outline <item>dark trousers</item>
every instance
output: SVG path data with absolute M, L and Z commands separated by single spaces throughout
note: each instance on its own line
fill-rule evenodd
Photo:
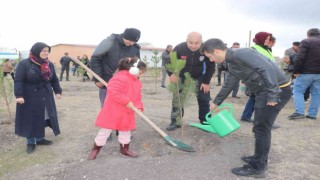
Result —
M 218 84 L 221 84 L 221 79 L 222 71 L 218 69 L 218 70 L 217 74 Z
M 267 100 L 267 93 L 262 93 L 256 96 L 254 124 L 253 131 L 255 135 L 255 152 L 253 161 L 250 162 L 250 164 L 254 169 L 262 170 L 267 166 L 268 156 L 271 144 L 271 130 L 274 123 L 280 110 L 284 107 L 291 97 L 291 89 L 289 85 L 288 87 L 282 88 L 282 92 L 280 95 L 281 102 L 280 102 L 275 106 L 266 106 Z
M 240 78 L 234 85 L 232 93 L 232 97 L 238 96 L 237 95 L 239 89 L 240 83 Z
M 304 100 L 307 101 L 309 99 L 310 95 L 310 85 L 306 90 L 304 94 Z
M 251 94 L 246 104 L 243 112 L 241 118 L 241 120 L 244 120 L 251 119 L 252 115 L 254 111 L 255 99 L 255 95 L 253 94 Z
M 209 91 L 206 95 L 203 91 L 204 90 L 200 90 L 201 81 L 198 80 L 197 86 L 198 92 L 197 91 L 198 110 L 198 116 L 200 123 L 201 123 L 206 120 L 205 118 L 206 114 L 210 111 L 210 107 L 209 102 L 211 98 L 210 97 L 210 93 Z M 178 98 L 175 94 L 173 97 L 172 103 L 171 118 L 171 124 L 174 124 L 181 125 L 181 122 L 179 121 L 184 114 L 184 110 L 183 108 L 179 108 L 178 103 L 177 105 Z M 181 109 L 182 111 L 181 116 L 180 113 Z
M 232 97 L 238 96 L 237 95 L 239 89 L 240 83 L 240 79 L 238 79 L 236 83 L 234 85 L 232 92 Z M 229 73 L 229 71 L 225 71 L 224 74 L 224 82 L 225 82 Z
M 62 66 L 61 69 L 60 78 L 60 82 L 63 78 L 64 71 L 66 71 L 66 80 L 69 80 L 69 66 Z

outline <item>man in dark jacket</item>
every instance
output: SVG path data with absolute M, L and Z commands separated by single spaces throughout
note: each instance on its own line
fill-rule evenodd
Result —
M 165 82 L 167 74 L 166 65 L 170 63 L 170 54 L 172 50 L 172 45 L 167 45 L 166 50 L 162 53 L 161 57 L 162 61 L 162 74 L 161 83 L 161 87 L 165 88 Z
M 183 79 L 186 72 L 190 73 L 192 78 L 197 81 L 197 89 L 198 87 L 197 97 L 199 109 L 199 114 L 198 118 L 202 124 L 205 120 L 205 116 L 209 111 L 210 91 L 210 81 L 214 73 L 215 67 L 215 63 L 209 61 L 209 59 L 202 55 L 201 55 L 199 50 L 201 46 L 202 42 L 202 35 L 197 32 L 192 32 L 188 34 L 187 41 L 179 44 L 173 49 L 177 54 L 177 58 L 186 60 L 186 65 L 181 71 L 179 76 Z M 178 118 L 183 116 L 183 108 L 182 108 L 182 113 L 180 112 L 180 108 L 174 106 L 174 100 L 178 98 L 173 97 L 172 107 L 171 114 L 171 121 L 170 125 L 165 129 L 170 130 L 174 130 L 177 128 L 181 127 L 181 125 Z M 175 83 L 177 82 L 177 78 L 173 73 L 169 72 L 168 73 L 170 81 Z M 205 73 L 203 67 L 205 62 L 206 68 Z
M 228 96 L 232 90 L 234 85 L 239 79 L 243 81 L 246 86 L 251 92 L 255 94 L 255 111 L 253 131 L 255 135 L 255 152 L 253 156 L 244 156 L 241 158 L 244 162 L 249 163 L 241 167 L 233 168 L 232 172 L 237 175 L 244 176 L 261 177 L 265 177 L 265 169 L 266 169 L 271 142 L 271 132 L 272 126 L 279 112 L 291 98 L 291 92 L 290 83 L 276 64 L 252 48 L 228 49 L 220 39 L 210 39 L 205 42 L 201 49 L 201 52 L 212 61 L 217 63 L 221 63 L 225 61 L 229 62 L 229 74 L 226 81 L 218 94 L 210 105 L 210 110 L 215 110 L 224 100 Z
M 101 78 L 107 82 L 110 80 L 117 68 L 119 60 L 125 57 L 140 57 L 140 47 L 137 43 L 140 38 L 141 33 L 138 29 L 132 28 L 128 28 L 121 34 L 112 34 L 101 42 L 96 48 L 92 55 L 91 60 L 91 70 L 101 77 Z M 102 107 L 106 96 L 107 91 L 107 87 L 106 87 L 100 82 L 94 78 L 95 83 L 98 88 L 99 86 L 99 96 Z
M 60 59 L 61 69 L 60 77 L 60 81 L 62 81 L 63 77 L 64 71 L 66 71 L 66 81 L 69 81 L 69 74 L 70 62 L 73 60 L 68 56 L 68 52 L 65 52 L 65 56 L 64 56 Z
M 293 60 L 294 64 L 293 74 L 296 78 L 294 84 L 293 92 L 293 96 L 295 108 L 295 112 L 287 118 L 292 119 L 300 119 L 307 118 L 315 121 L 319 109 L 320 103 L 320 44 L 320 30 L 317 28 L 313 28 L 308 30 L 307 34 L 308 38 L 301 41 L 298 51 Z M 304 94 L 306 90 L 310 85 L 310 90 L 311 98 L 310 105 L 308 110 L 308 114 L 306 117 L 304 114 L 305 103 L 304 102 Z

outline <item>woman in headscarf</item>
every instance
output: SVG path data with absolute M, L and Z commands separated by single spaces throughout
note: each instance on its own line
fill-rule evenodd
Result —
M 31 47 L 29 58 L 22 60 L 18 65 L 16 71 L 16 75 L 14 83 L 14 93 L 16 97 L 16 114 L 15 133 L 20 136 L 27 138 L 27 153 L 30 154 L 34 152 L 37 145 L 51 145 L 53 141 L 45 140 L 45 127 L 51 127 L 55 136 L 61 133 L 60 132 L 57 115 L 57 112 L 53 93 L 55 93 L 56 97 L 60 98 L 62 91 L 53 64 L 47 59 L 51 49 L 46 43 L 38 42 Z

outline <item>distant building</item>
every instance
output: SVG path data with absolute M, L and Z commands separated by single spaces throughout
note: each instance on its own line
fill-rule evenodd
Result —
M 15 60 L 19 59 L 19 52 L 0 52 L 0 59 L 6 59 Z
M 65 54 L 63 53 L 68 52 L 70 57 L 72 58 L 76 58 L 78 56 L 82 57 L 85 54 L 90 58 L 93 52 L 96 47 L 96 45 L 91 45 L 71 44 L 58 44 L 51 46 L 51 52 L 49 55 L 49 60 L 51 60 L 57 67 L 61 67 L 59 62 L 61 58 Z M 148 64 L 148 66 L 153 66 L 153 63 L 151 62 L 151 58 L 154 54 L 153 55 L 153 50 L 159 51 L 158 56 L 161 57 L 162 52 L 165 51 L 165 48 L 146 47 L 142 46 L 141 48 L 140 55 L 142 60 L 146 57 Z M 161 67 L 161 60 L 158 64 L 158 67 Z

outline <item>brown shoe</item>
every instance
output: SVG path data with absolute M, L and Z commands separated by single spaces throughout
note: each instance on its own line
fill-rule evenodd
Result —
M 97 158 L 96 157 L 100 151 L 100 148 L 101 150 L 102 146 L 97 146 L 94 142 L 94 145 L 90 153 L 88 158 L 89 160 L 93 160 Z
M 122 144 L 124 145 L 120 144 L 120 153 L 127 156 L 132 157 L 138 157 L 138 154 L 134 152 L 129 150 L 129 144 Z

